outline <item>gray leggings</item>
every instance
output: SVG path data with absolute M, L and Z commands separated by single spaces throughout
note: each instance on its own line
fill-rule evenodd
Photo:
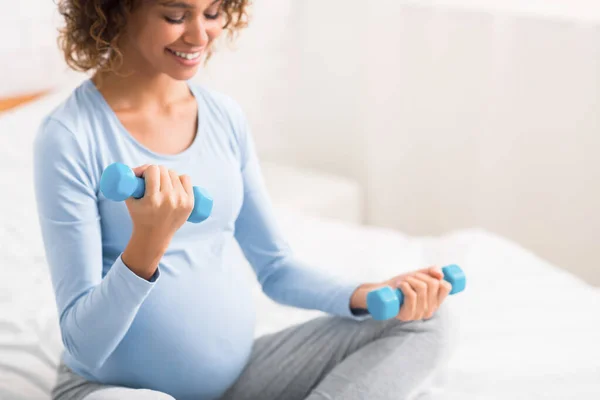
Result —
M 376 400 L 427 399 L 432 398 L 425 387 L 428 380 L 445 359 L 449 345 L 447 320 L 442 307 L 431 320 L 406 323 L 402 323 L 395 320 L 380 322 L 369 319 L 361 321 L 329 316 L 317 318 L 273 334 L 262 336 L 255 341 L 250 361 L 236 382 L 223 396 L 221 400 L 244 400 L 248 399 L 275 400 L 281 399 L 292 400 Z M 57 382 L 52 395 L 53 400 L 115 400 L 120 399 L 143 400 L 174 400 L 170 395 L 150 390 L 108 386 L 87 382 L 61 364 Z

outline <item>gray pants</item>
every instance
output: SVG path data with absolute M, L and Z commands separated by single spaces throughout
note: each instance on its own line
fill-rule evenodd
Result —
M 254 345 L 250 361 L 236 382 L 223 396 L 221 400 L 244 400 L 248 399 L 275 400 L 354 400 L 427 399 L 431 398 L 422 388 L 446 357 L 448 346 L 448 324 L 442 307 L 431 320 L 405 323 L 394 320 L 383 322 L 371 320 L 358 321 L 330 316 L 318 318 L 257 339 Z M 171 396 L 156 391 L 109 386 L 88 382 L 61 364 L 57 383 L 53 391 L 53 400 L 115 400 L 119 399 L 146 400 L 174 400 Z

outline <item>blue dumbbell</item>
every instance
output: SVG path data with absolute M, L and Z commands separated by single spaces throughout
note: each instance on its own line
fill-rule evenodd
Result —
M 401 305 L 403 304 L 404 296 L 400 289 L 394 289 L 387 286 L 372 291 L 367 294 L 367 308 L 373 319 L 378 320 L 385 320 L 394 318 L 398 315 Z M 450 265 L 442 268 L 444 276 L 444 280 L 448 281 L 452 286 L 450 294 L 459 293 L 465 289 L 466 281 L 465 275 L 461 268 L 457 265 Z
M 106 198 L 115 201 L 123 201 L 130 197 L 139 198 L 143 197 L 145 190 L 145 179 L 136 176 L 131 168 L 119 162 L 109 165 L 103 172 L 100 182 L 100 189 Z M 204 221 L 209 217 L 212 211 L 213 204 L 213 200 L 206 190 L 194 185 L 193 189 L 194 197 L 194 207 L 188 219 L 189 222 L 198 223 Z

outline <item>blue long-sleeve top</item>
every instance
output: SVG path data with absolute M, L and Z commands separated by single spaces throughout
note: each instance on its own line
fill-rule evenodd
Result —
M 254 339 L 255 312 L 252 300 L 252 286 L 239 265 L 226 261 L 233 241 L 237 240 L 265 293 L 278 303 L 358 319 L 349 308 L 350 298 L 358 284 L 341 282 L 337 278 L 298 262 L 278 229 L 264 184 L 248 124 L 239 106 L 227 96 L 192 83 L 187 83 L 198 105 L 198 128 L 193 144 L 177 155 L 160 154 L 145 147 L 127 132 L 91 80 L 87 80 L 45 118 L 34 143 L 34 180 L 38 213 L 58 311 L 64 348 L 63 360 L 68 367 L 87 379 L 99 382 L 158 390 L 169 394 L 180 400 L 218 398 L 237 378 L 247 362 Z M 125 204 L 109 200 L 98 190 L 102 171 L 114 161 L 134 167 L 143 164 L 161 164 L 191 177 L 193 184 L 206 188 L 215 200 L 210 218 L 200 224 L 186 223 L 176 232 L 153 277 L 147 281 L 133 273 L 122 261 L 121 255 L 132 234 L 132 223 Z

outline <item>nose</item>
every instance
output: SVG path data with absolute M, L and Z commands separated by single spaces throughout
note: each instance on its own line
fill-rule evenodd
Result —
M 183 38 L 185 42 L 195 47 L 200 47 L 205 48 L 209 41 L 209 36 L 205 24 L 199 17 L 193 24 L 189 24 L 187 29 Z

